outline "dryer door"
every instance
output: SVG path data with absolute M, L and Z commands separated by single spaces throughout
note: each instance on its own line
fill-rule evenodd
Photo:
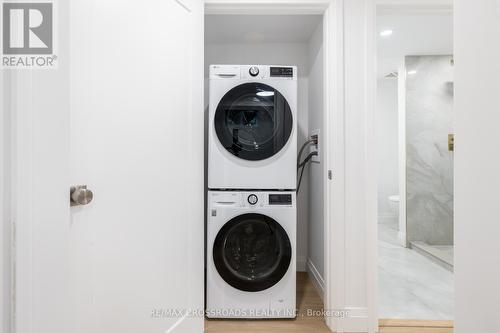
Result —
M 284 147 L 291 135 L 293 126 L 293 117 L 289 104 L 279 91 L 268 85 L 260 83 L 245 83 L 234 88 L 227 92 L 221 100 L 216 110 L 214 122 L 215 130 L 219 141 L 225 149 L 238 158 L 255 161 L 266 159 L 274 155 Z
M 232 219 L 222 227 L 215 239 L 213 250 L 213 257 L 216 268 L 221 277 L 230 285 L 242 291 L 256 292 L 270 288 L 281 280 L 289 268 L 292 256 L 292 250 L 290 240 L 282 226 L 272 218 L 261 214 L 251 213 L 238 216 Z

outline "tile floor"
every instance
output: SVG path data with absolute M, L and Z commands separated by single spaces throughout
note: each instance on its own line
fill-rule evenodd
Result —
M 411 248 L 434 261 L 442 266 L 447 269 L 453 272 L 454 260 L 454 247 L 451 245 L 430 245 L 424 242 L 414 241 L 416 242 L 411 242 Z
M 453 273 L 440 266 L 426 257 L 409 248 L 404 248 L 397 244 L 397 225 L 385 224 L 379 224 L 379 240 L 378 244 L 379 254 L 379 318 L 404 319 L 452 320 L 454 309 L 454 288 Z

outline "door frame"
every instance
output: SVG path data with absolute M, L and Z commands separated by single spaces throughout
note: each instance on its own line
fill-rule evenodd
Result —
M 5 120 L 7 109 L 5 106 L 5 97 L 7 94 L 4 83 L 5 77 L 5 71 L 0 70 L 0 133 L 2 133 L 0 136 L 0 189 L 0 219 L 1 223 L 0 228 L 0 273 L 1 281 L 5 281 L 6 267 L 7 261 L 5 257 L 5 251 L 4 247 L 7 245 L 4 238 L 5 234 L 6 212 L 5 210 L 6 206 L 6 201 L 5 192 L 9 190 L 6 187 L 6 183 L 5 156 L 5 134 L 4 129 L 7 129 Z M 6 331 L 5 323 L 5 310 L 6 304 L 4 282 L 1 284 L 0 289 L 0 328 L 2 331 Z
M 10 139 L 10 93 L 8 89 L 8 84 L 10 84 L 10 72 L 4 70 L 0 70 L 0 167 L 0 221 L 2 221 L 0 227 L 0 275 L 2 283 L 0 286 L 0 330 L 7 332 L 11 330 L 11 259 L 11 240 L 10 195 L 11 191 L 10 176 L 10 148 L 11 144 Z
M 345 154 L 347 150 L 345 136 L 347 128 L 345 122 L 346 103 L 345 88 L 345 30 L 344 21 L 346 0 L 250 0 L 243 2 L 236 0 L 205 0 L 205 14 L 234 15 L 305 15 L 318 14 L 323 15 L 323 42 L 324 68 L 323 95 L 324 101 L 323 119 L 326 125 L 323 143 L 323 151 L 325 155 L 325 162 L 322 167 L 324 183 L 324 265 L 324 308 L 328 310 L 346 310 L 353 315 L 345 318 L 330 316 L 325 316 L 326 325 L 334 332 L 355 332 L 364 331 L 375 332 L 378 326 L 375 308 L 375 280 L 365 278 L 376 275 L 376 267 L 365 269 L 362 264 L 355 267 L 351 264 L 353 255 L 349 253 L 345 246 L 349 240 L 346 234 L 348 226 L 346 219 L 346 194 L 351 182 L 346 183 L 346 167 Z M 353 301 L 350 292 L 354 287 L 346 285 L 346 274 L 348 267 L 351 272 L 356 271 L 367 284 L 361 294 L 365 301 Z M 375 195 L 372 201 L 376 203 L 376 185 L 374 181 L 372 186 Z M 372 252 L 372 247 L 376 248 L 376 241 L 372 246 L 368 246 L 368 253 Z M 333 180 L 328 176 L 333 171 Z M 362 261 L 367 257 L 363 254 Z
M 433 13 L 437 14 L 453 12 L 453 0 L 368 0 L 368 5 L 365 17 L 367 64 L 367 90 L 366 99 L 367 111 L 370 115 L 367 119 L 367 131 L 374 134 L 376 130 L 376 119 L 375 115 L 377 102 L 377 42 L 378 36 L 376 23 L 378 10 L 385 14 L 400 14 L 409 13 L 417 15 Z M 368 159 L 366 167 L 367 172 L 366 176 L 376 180 L 370 187 L 372 195 L 367 198 L 372 209 L 368 218 L 369 224 L 367 236 L 369 246 L 373 251 L 368 253 L 369 269 L 368 278 L 375 282 L 370 284 L 374 289 L 368 294 L 378 295 L 378 268 L 378 253 L 377 249 L 378 233 L 378 216 L 376 208 L 378 198 L 377 189 L 377 176 L 376 171 L 378 164 L 375 156 L 372 152 L 372 158 Z M 401 117 L 405 115 L 405 111 L 398 102 L 398 114 L 400 118 L 398 122 L 399 130 L 399 168 L 398 175 L 399 179 L 400 201 L 399 205 L 400 213 L 399 225 L 404 227 L 399 236 L 402 247 L 406 245 L 406 183 L 402 177 L 406 175 L 406 152 L 405 141 L 406 130 L 400 126 L 405 123 Z M 367 141 L 367 150 L 377 151 L 375 136 L 373 140 Z M 377 304 L 373 303 L 373 311 L 376 311 Z M 404 68 L 400 67 L 397 72 L 402 73 Z M 378 318 L 377 312 L 372 316 Z M 398 93 L 401 88 L 398 83 Z

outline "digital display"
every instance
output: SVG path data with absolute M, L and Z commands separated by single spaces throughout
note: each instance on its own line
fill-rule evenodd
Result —
M 269 204 L 272 205 L 291 205 L 292 203 L 292 195 L 290 194 L 270 194 L 269 197 Z
M 273 77 L 293 77 L 293 68 L 291 67 L 271 67 L 270 70 L 270 76 Z

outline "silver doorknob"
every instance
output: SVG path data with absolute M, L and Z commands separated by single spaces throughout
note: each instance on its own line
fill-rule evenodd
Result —
M 77 186 L 72 186 L 70 190 L 70 202 L 71 206 L 86 205 L 90 203 L 92 201 L 93 197 L 93 193 L 91 190 L 87 189 L 87 185 L 75 185 Z

